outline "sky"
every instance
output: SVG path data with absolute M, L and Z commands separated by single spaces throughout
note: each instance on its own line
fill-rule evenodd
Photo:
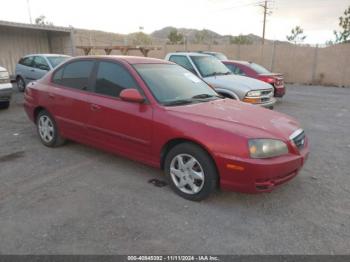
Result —
M 0 20 L 29 23 L 28 1 L 33 20 L 38 16 L 43 15 L 57 26 L 72 26 L 78 28 L 92 29 L 125 34 L 138 31 L 141 26 L 146 34 L 167 26 L 201 29 L 209 29 L 221 34 L 228 34 L 235 35 L 252 33 L 261 36 L 262 30 L 263 12 L 259 4 L 263 0 L 97 0 L 93 1 L 89 0 L 8 0 L 1 2 L 0 15 Z M 338 18 L 350 4 L 350 0 L 268 0 L 272 13 L 267 17 L 266 32 L 266 38 L 274 40 L 285 40 L 292 28 L 298 25 L 304 29 L 307 43 L 316 44 L 323 44 L 328 40 L 334 40 L 333 30 L 338 29 Z

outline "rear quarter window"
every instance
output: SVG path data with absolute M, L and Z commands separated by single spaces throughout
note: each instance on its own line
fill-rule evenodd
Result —
M 89 60 L 87 61 L 78 61 L 70 63 L 62 67 L 55 72 L 52 79 L 53 82 L 60 85 L 77 89 L 84 90 L 88 89 L 89 82 L 94 64 L 94 61 Z

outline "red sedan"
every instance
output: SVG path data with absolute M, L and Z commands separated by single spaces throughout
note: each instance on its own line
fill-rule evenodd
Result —
M 60 146 L 68 139 L 96 147 L 163 169 L 173 190 L 182 197 L 192 200 L 202 200 L 218 187 L 249 193 L 266 192 L 296 176 L 306 159 L 308 152 L 308 140 L 297 122 L 290 117 L 273 111 L 218 96 L 216 92 L 198 77 L 178 65 L 162 60 L 137 57 L 90 56 L 70 59 L 38 81 L 29 85 L 25 93 L 25 110 L 30 119 L 36 124 L 38 134 L 43 144 L 49 147 Z
M 233 61 L 221 61 L 226 65 L 229 70 L 235 74 L 242 75 L 260 80 L 270 84 L 274 87 L 274 97 L 283 97 L 286 91 L 282 74 L 276 73 L 272 73 L 268 70 L 260 65 L 251 62 L 241 61 Z

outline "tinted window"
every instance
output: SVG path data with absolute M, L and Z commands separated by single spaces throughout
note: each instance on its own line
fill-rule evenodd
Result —
M 32 55 L 31 57 L 27 57 L 23 58 L 19 61 L 19 65 L 20 64 L 27 66 L 32 66 L 33 59 Z
M 43 70 L 49 71 L 50 69 L 48 64 L 44 57 L 39 56 L 35 56 L 34 58 L 33 67 Z
M 135 81 L 126 69 L 122 66 L 118 64 L 110 62 L 100 62 L 97 73 L 95 87 L 95 92 L 97 93 L 114 97 L 118 97 L 120 93 L 123 89 L 132 88 L 136 88 L 137 86 Z
M 234 74 L 239 75 L 245 75 L 245 74 L 240 68 L 235 65 L 231 64 L 225 64 L 228 69 Z
M 195 70 L 187 57 L 185 56 L 173 55 L 175 56 L 171 56 L 169 60 L 179 65 L 196 74 Z
M 199 96 L 209 99 L 213 99 L 213 97 L 217 97 L 217 93 L 203 81 L 199 78 L 178 65 L 166 64 L 136 64 L 134 67 L 146 83 L 154 96 L 161 104 L 167 105 L 177 101 L 185 100 L 192 101 L 193 97 Z M 195 100 L 192 102 L 204 102 L 204 100 Z
M 54 76 L 53 77 L 53 82 L 61 85 L 78 89 L 85 90 L 88 88 L 88 84 L 91 73 L 93 68 L 94 62 L 95 61 L 76 61 L 78 62 L 73 62 L 68 64 L 59 70 L 55 72 Z

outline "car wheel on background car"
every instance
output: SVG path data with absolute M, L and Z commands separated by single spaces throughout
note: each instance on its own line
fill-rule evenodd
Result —
M 26 86 L 25 82 L 22 77 L 18 76 L 16 79 L 17 87 L 20 92 L 24 92 Z
M 166 157 L 164 167 L 165 167 L 165 171 L 171 187 L 177 194 L 186 199 L 194 201 L 199 201 L 205 199 L 216 189 L 218 178 L 216 167 L 212 159 L 207 152 L 197 145 L 190 143 L 182 143 L 172 148 Z
M 64 138 L 60 136 L 56 123 L 52 116 L 45 110 L 43 110 L 39 112 L 36 120 L 37 128 L 38 133 L 41 140 L 44 145 L 50 147 L 56 147 L 64 144 L 65 140 Z

